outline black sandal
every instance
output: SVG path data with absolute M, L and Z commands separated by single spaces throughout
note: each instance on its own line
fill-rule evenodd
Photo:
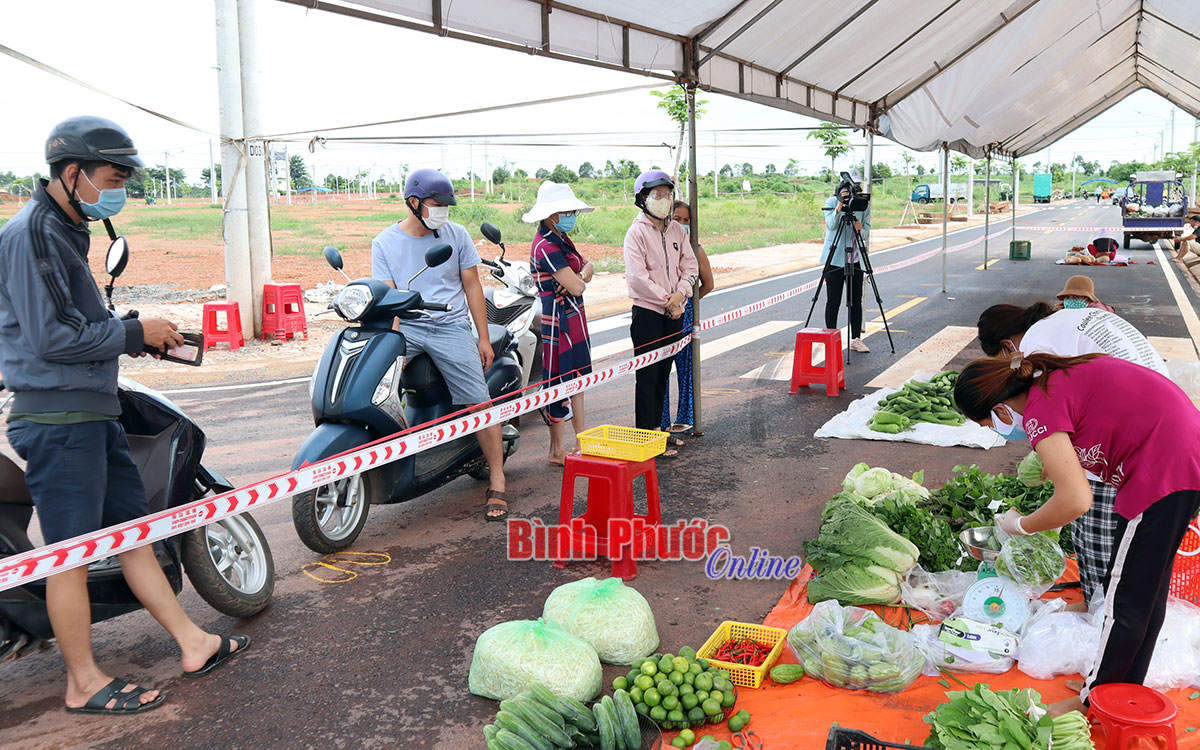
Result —
M 182 672 L 184 677 L 198 677 L 208 674 L 227 661 L 240 654 L 247 649 L 250 643 L 250 637 L 246 635 L 236 635 L 232 636 L 224 636 L 217 652 L 198 670 Z M 230 641 L 235 642 L 238 646 L 237 650 L 230 651 Z
M 488 489 L 485 495 L 487 502 L 485 508 L 485 519 L 488 521 L 501 521 L 505 520 L 508 514 L 506 498 L 505 492 Z M 494 510 L 502 511 L 497 515 L 491 515 Z
M 83 707 L 65 707 L 68 713 L 121 715 L 141 713 L 159 707 L 165 700 L 165 694 L 160 693 L 158 697 L 144 704 L 139 701 L 140 696 L 153 688 L 139 687 L 127 691 L 123 690 L 130 684 L 119 678 L 114 678 L 110 683 L 93 695 Z M 114 707 L 108 707 L 109 701 L 115 701 Z

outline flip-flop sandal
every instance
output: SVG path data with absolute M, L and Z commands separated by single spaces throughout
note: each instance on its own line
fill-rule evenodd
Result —
M 165 700 L 165 694 L 161 693 L 156 699 L 143 704 L 139 702 L 140 696 L 153 688 L 138 687 L 128 691 L 123 690 L 130 684 L 119 678 L 114 678 L 111 682 L 92 696 L 84 706 L 77 708 L 68 706 L 64 709 L 69 713 L 122 715 L 140 713 L 159 707 Z M 115 701 L 113 708 L 108 706 L 109 701 Z
M 669 426 L 666 431 L 670 433 L 682 433 L 692 429 L 693 425 L 680 423 L 676 423 Z
M 198 677 L 208 674 L 230 659 L 242 653 L 249 647 L 250 637 L 246 635 L 235 635 L 233 636 L 224 636 L 217 652 L 198 670 L 182 672 L 184 677 Z M 230 651 L 230 641 L 234 641 L 238 646 L 237 650 Z
M 485 508 L 485 519 L 488 521 L 501 521 L 505 520 L 508 514 L 506 498 L 506 493 L 490 489 L 484 494 L 487 501 Z M 497 515 L 491 515 L 494 510 L 502 511 Z
M 667 438 L 667 445 L 672 446 L 677 448 L 685 446 L 685 442 L 681 439 L 672 436 Z
M 661 454 L 658 456 L 662 458 L 672 459 L 677 458 L 680 452 L 672 448 L 668 448 Z

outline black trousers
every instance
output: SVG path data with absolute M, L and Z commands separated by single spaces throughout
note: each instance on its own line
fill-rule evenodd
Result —
M 846 285 L 845 269 L 841 266 L 831 267 L 825 278 L 827 289 L 827 301 L 825 309 L 825 318 L 826 328 L 835 329 L 839 327 L 837 323 Z M 856 264 L 852 268 L 851 280 L 850 329 L 852 338 L 860 338 L 862 330 L 863 306 L 862 302 L 864 273 L 862 267 Z
M 1099 656 L 1089 675 L 1081 697 L 1086 703 L 1088 692 L 1097 685 L 1120 682 L 1142 684 L 1146 675 L 1165 616 L 1170 581 L 1176 552 L 1181 544 L 1189 523 L 1200 507 L 1200 491 L 1187 490 L 1173 493 L 1161 499 L 1132 521 L 1118 515 L 1114 552 L 1104 584 L 1105 596 L 1104 617 Z
M 663 404 L 668 384 L 673 358 L 668 357 L 635 372 L 635 426 L 640 429 L 654 430 L 660 427 Z M 635 356 L 661 347 L 678 340 L 681 336 L 683 323 L 682 317 L 674 320 L 666 315 L 634 305 L 632 309 L 630 334 L 634 345 Z

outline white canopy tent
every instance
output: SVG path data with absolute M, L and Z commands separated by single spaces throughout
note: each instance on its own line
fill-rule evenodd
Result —
M 294 4 L 446 36 L 666 79 L 875 132 L 916 150 L 933 150 L 944 145 L 979 158 L 987 153 L 1015 157 L 1038 151 L 1140 88 L 1149 88 L 1191 114 L 1200 117 L 1200 56 L 1194 52 L 1200 40 L 1200 4 L 1191 0 L 1013 0 L 1007 4 L 970 0 L 699 0 L 649 3 L 633 0 L 281 0 Z
M 686 86 L 691 113 L 688 168 L 693 229 L 698 217 L 694 104 L 697 87 L 864 130 L 867 134 L 866 179 L 870 185 L 874 133 L 916 150 L 942 149 L 942 181 L 948 195 L 949 149 L 987 159 L 987 178 L 992 155 L 1014 159 L 1041 150 L 1141 88 L 1148 88 L 1198 118 L 1200 113 L 1200 56 L 1193 53 L 1200 40 L 1200 3 L 1195 0 L 955 0 L 664 0 L 650 3 L 640 0 L 282 0 L 288 3 L 438 35 L 677 82 Z M 694 336 L 695 428 L 702 429 L 698 341 Z M 946 289 L 947 204 L 943 203 L 943 293 Z M 987 212 L 985 220 L 984 259 L 987 267 Z M 700 320 L 698 299 L 693 314 Z

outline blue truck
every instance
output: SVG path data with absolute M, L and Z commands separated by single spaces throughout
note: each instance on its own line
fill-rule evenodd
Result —
M 1047 173 L 1034 173 L 1033 196 L 1034 203 L 1049 203 L 1051 200 L 1052 186 L 1052 175 Z
M 1160 239 L 1175 237 L 1183 232 L 1186 208 L 1189 204 L 1185 188 L 1173 171 L 1143 171 L 1134 173 L 1130 179 L 1129 187 L 1119 191 L 1123 233 L 1123 247 L 1128 250 L 1132 239 L 1137 238 L 1152 245 Z

